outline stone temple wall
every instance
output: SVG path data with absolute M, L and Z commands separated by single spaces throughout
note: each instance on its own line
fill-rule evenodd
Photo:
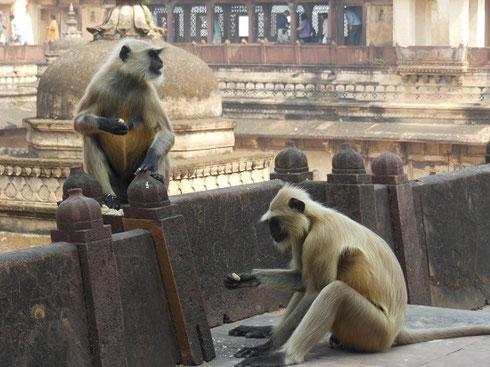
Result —
M 223 274 L 258 267 L 286 267 L 289 254 L 280 254 L 272 244 L 266 226 L 256 222 L 284 182 L 276 179 L 266 182 L 175 196 L 170 201 L 157 182 L 150 183 L 150 189 L 128 194 L 131 204 L 122 217 L 111 218 L 112 232 L 103 224 L 99 204 L 75 191 L 58 210 L 58 230 L 52 232 L 53 244 L 0 255 L 0 286 L 2 290 L 0 322 L 5 333 L 0 334 L 0 365 L 28 365 L 40 360 L 64 362 L 68 365 L 90 365 L 106 358 L 116 358 L 123 365 L 159 363 L 169 367 L 183 359 L 187 362 L 213 358 L 212 344 L 205 338 L 208 327 L 275 309 L 286 304 L 289 295 L 252 289 L 228 291 L 222 286 Z M 413 181 L 407 180 L 400 157 L 392 153 L 385 153 L 372 163 L 372 173 L 366 172 L 362 157 L 345 144 L 332 159 L 333 170 L 326 181 L 301 181 L 309 175 L 304 155 L 294 147 L 296 156 L 276 157 L 274 176 L 301 185 L 317 200 L 340 211 L 381 235 L 393 249 L 405 273 L 410 303 L 467 308 L 480 307 L 490 300 L 490 276 L 487 262 L 490 237 L 488 214 L 490 210 L 490 151 L 487 164 Z M 200 352 L 192 348 L 192 334 L 187 340 L 181 336 L 184 329 L 199 334 Z M 122 343 L 126 343 L 126 353 L 119 353 Z M 175 312 L 188 321 L 183 325 Z

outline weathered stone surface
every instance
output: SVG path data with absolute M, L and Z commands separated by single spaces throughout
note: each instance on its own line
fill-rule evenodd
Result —
M 326 196 L 328 206 L 337 210 L 354 220 L 369 228 L 375 232 L 378 230 L 376 220 L 376 210 L 374 188 L 371 177 L 366 172 L 361 155 L 351 148 L 350 144 L 343 144 L 341 148 L 334 156 L 332 160 L 332 164 L 333 168 L 332 173 L 327 175 Z
M 69 190 L 69 197 L 61 203 L 57 211 L 57 230 L 51 232 L 53 241 L 69 241 L 77 245 L 82 275 L 84 295 L 87 308 L 87 317 L 91 347 L 95 364 L 102 366 L 128 366 L 125 345 L 125 335 L 119 284 L 119 277 L 117 265 L 114 253 L 110 227 L 103 224 L 100 206 L 94 199 L 83 196 L 80 188 Z
M 67 243 L 54 243 L 44 246 L 11 252 L 0 256 L 0 366 L 92 366 L 90 354 L 86 315 L 79 261 L 76 247 Z
M 393 228 L 392 223 L 389 204 L 388 193 L 386 186 L 382 185 L 375 184 L 374 186 L 376 202 L 377 226 L 377 234 L 381 236 L 390 246 L 393 251 L 394 249 Z
M 471 308 L 482 306 L 490 297 L 490 268 L 487 263 L 490 256 L 490 223 L 489 219 L 490 207 L 490 165 L 482 165 L 445 174 L 432 176 L 411 182 L 420 238 L 427 251 L 430 274 L 432 305 L 461 308 Z
M 420 243 L 417 228 L 413 200 L 412 191 L 403 170 L 403 161 L 397 154 L 390 152 L 385 152 L 372 161 L 373 177 L 373 182 L 378 183 L 386 184 L 388 195 L 388 205 L 392 224 L 393 234 L 393 249 L 400 263 L 405 276 L 407 287 L 409 303 L 422 304 L 426 305 L 430 304 L 428 268 L 425 247 Z
M 182 215 L 177 214 L 177 205 L 170 204 L 164 184 L 150 176 L 148 171 L 140 171 L 132 182 L 128 190 L 129 207 L 123 209 L 125 214 L 124 226 L 127 230 L 140 228 L 148 230 L 152 236 L 158 260 L 160 270 L 165 286 L 182 361 L 185 365 L 198 365 L 215 358 L 215 353 L 200 288 L 187 233 L 185 220 Z
M 162 281 L 152 238 L 149 232 L 142 230 L 136 230 L 113 235 L 114 251 L 118 263 L 121 298 L 124 320 L 128 361 L 129 366 L 175 366 L 180 360 L 180 356 L 174 327 L 168 305 L 168 301 Z
M 266 289 L 248 288 L 231 291 L 226 289 L 223 284 L 224 275 L 230 272 L 269 267 L 287 267 L 290 259 L 289 252 L 282 254 L 273 246 L 268 227 L 265 223 L 257 223 L 261 216 L 267 209 L 271 200 L 283 184 L 278 180 L 257 184 L 245 185 L 223 189 L 172 197 L 172 202 L 178 205 L 180 211 L 185 217 L 189 237 L 202 292 L 208 315 L 209 324 L 213 326 L 265 312 L 287 304 L 290 295 Z

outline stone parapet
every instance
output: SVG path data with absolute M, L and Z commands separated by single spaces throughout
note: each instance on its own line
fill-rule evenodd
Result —
M 82 160 L 71 159 L 37 158 L 32 157 L 21 151 L 20 156 L 0 155 L 0 229 L 25 232 L 46 232 L 54 227 L 54 212 L 58 202 L 62 200 L 63 190 L 63 185 L 70 172 L 70 167 L 82 164 Z M 269 170 L 273 157 L 273 153 L 263 153 L 249 152 L 247 153 L 234 153 L 218 156 L 174 160 L 169 187 L 169 194 L 173 195 L 233 186 L 237 185 L 261 182 L 269 180 Z

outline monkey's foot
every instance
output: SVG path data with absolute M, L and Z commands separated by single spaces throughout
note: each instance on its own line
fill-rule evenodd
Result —
M 151 173 L 150 176 L 164 184 L 165 184 L 165 180 L 163 175 L 156 173 Z
M 273 348 L 273 344 L 272 344 L 271 340 L 270 340 L 265 343 L 264 344 L 252 347 L 247 347 L 243 348 L 236 353 L 235 352 L 234 357 L 239 358 L 249 358 L 258 356 L 262 356 L 270 353 Z
M 271 336 L 272 330 L 272 326 L 251 326 L 241 325 L 231 329 L 228 333 L 228 335 L 233 336 L 244 336 L 247 338 L 267 338 Z
M 104 194 L 104 201 L 107 207 L 111 208 L 109 209 L 119 210 L 120 208 L 120 201 L 115 195 L 109 194 Z
M 280 352 L 277 352 L 269 354 L 252 358 L 246 359 L 239 363 L 234 366 L 236 367 L 279 367 L 286 366 L 284 353 Z

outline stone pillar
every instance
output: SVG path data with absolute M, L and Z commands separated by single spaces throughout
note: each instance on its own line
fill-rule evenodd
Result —
M 403 160 L 397 155 L 390 152 L 385 152 L 372 161 L 373 183 L 382 184 L 387 186 L 391 217 L 393 228 L 393 236 L 395 253 L 400 263 L 405 276 L 407 286 L 409 303 L 427 305 L 431 305 L 429 277 L 429 271 L 426 251 L 420 243 L 418 234 L 413 201 L 412 190 L 406 176 L 403 171 Z
M 255 11 L 253 1 L 249 0 L 246 5 L 247 5 L 248 20 L 249 28 L 248 39 L 248 43 L 252 43 L 254 42 L 254 38 L 255 24 L 254 19 Z
M 285 148 L 275 157 L 274 166 L 274 173 L 269 174 L 271 179 L 279 179 L 289 183 L 299 183 L 304 181 L 313 179 L 313 173 L 309 169 L 306 155 L 300 150 L 296 148 L 294 141 L 288 141 Z
M 469 7 L 469 32 L 468 47 L 485 47 L 485 19 L 486 13 L 485 4 L 485 0 L 470 0 Z
M 170 203 L 167 194 L 166 187 L 160 182 L 151 177 L 148 171 L 142 171 L 136 177 L 128 188 L 128 199 L 130 206 L 124 208 L 124 227 L 126 231 L 139 228 L 147 230 L 152 234 L 163 280 L 165 287 L 178 341 L 183 364 L 192 365 L 199 365 L 214 358 L 215 352 L 207 319 L 197 274 L 194 263 L 187 233 L 185 220 L 183 216 L 177 213 L 177 206 Z
M 84 296 L 86 304 L 89 335 L 92 347 L 93 365 L 100 366 L 128 366 L 127 360 L 124 329 L 124 322 L 119 284 L 119 275 L 113 248 L 112 236 L 110 226 L 103 224 L 100 205 L 93 199 L 82 196 L 82 189 L 71 189 L 69 193 L 69 197 L 61 203 L 56 213 L 57 229 L 51 232 L 51 238 L 53 242 L 70 242 L 76 245 L 79 256 L 82 275 Z
M 435 0 L 428 4 L 430 7 L 429 11 L 430 13 L 430 26 L 429 30 L 431 37 L 431 41 L 430 46 L 447 46 L 450 44 L 449 39 L 449 23 L 449 0 Z
M 466 45 L 468 44 L 469 34 L 469 0 L 449 0 L 449 45 L 452 47 L 457 47 L 461 44 Z
M 231 5 L 229 4 L 222 4 L 223 10 L 223 35 L 224 39 L 223 44 L 227 40 L 231 42 L 231 30 L 230 32 L 231 26 Z
M 332 173 L 327 175 L 326 193 L 328 206 L 338 210 L 352 219 L 362 224 L 377 233 L 377 220 L 375 194 L 371 176 L 366 173 L 365 167 L 361 155 L 352 149 L 349 143 L 342 145 L 340 150 L 335 154 L 332 160 Z
M 288 3 L 290 14 L 290 42 L 294 44 L 296 42 L 297 38 L 297 33 L 296 28 L 298 27 L 297 16 L 297 2 L 295 1 L 289 1 Z
M 207 37 L 207 41 L 208 45 L 213 43 L 214 25 L 214 1 L 209 1 L 206 3 L 207 21 L 207 30 L 208 32 Z
M 487 144 L 486 148 L 486 152 L 485 159 L 487 164 L 490 164 L 490 140 Z
M 329 29 L 328 31 L 328 35 L 330 42 L 334 42 L 338 45 L 344 45 L 344 6 L 342 0 L 330 0 L 329 5 L 329 20 L 328 25 Z
M 393 0 L 393 43 L 402 47 L 406 47 L 415 45 L 415 31 L 416 33 L 415 24 L 416 19 L 415 12 L 415 0 Z
M 177 3 L 172 1 L 166 3 L 167 17 L 167 41 L 172 44 L 175 40 L 174 16 L 174 9 L 176 4 Z
M 184 4 L 180 6 L 182 6 L 184 13 L 184 42 L 189 43 L 191 42 L 191 32 L 190 28 L 191 18 L 191 13 L 192 5 Z
M 263 4 L 264 14 L 264 38 L 266 38 L 270 42 L 273 38 L 271 34 L 271 17 L 272 5 L 270 4 L 265 3 Z

